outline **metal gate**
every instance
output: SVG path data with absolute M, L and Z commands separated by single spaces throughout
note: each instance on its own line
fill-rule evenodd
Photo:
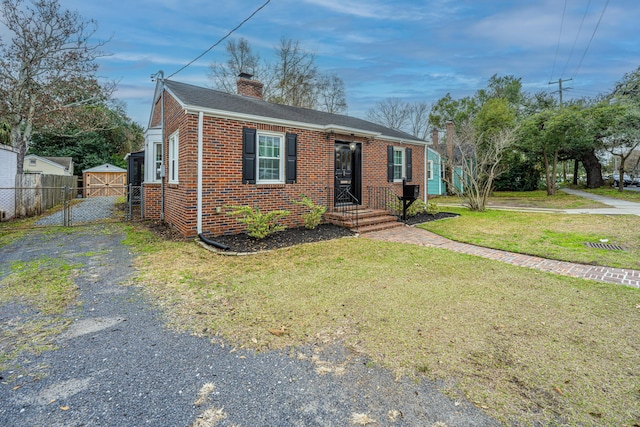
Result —
M 112 194 L 122 195 L 110 195 L 83 197 L 86 193 L 86 188 L 58 187 L 18 188 L 0 188 L 0 221 L 8 221 L 36 216 L 41 216 L 28 226 L 33 227 L 60 226 L 72 226 L 98 222 L 119 221 L 126 221 L 143 218 L 144 209 L 142 187 L 130 185 L 116 187 L 112 185 Z

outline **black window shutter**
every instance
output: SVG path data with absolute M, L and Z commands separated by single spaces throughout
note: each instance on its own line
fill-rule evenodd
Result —
M 412 181 L 412 149 L 410 148 L 406 148 L 405 151 L 406 176 L 407 183 Z
M 388 154 L 387 169 L 387 175 L 388 182 L 393 182 L 394 178 L 394 160 L 393 156 L 394 152 L 393 147 L 391 145 L 387 147 Z
M 286 143 L 286 183 L 295 183 L 297 179 L 297 134 L 293 134 L 287 133 L 285 141 Z
M 257 149 L 256 136 L 256 130 L 249 128 L 243 128 L 243 150 L 242 179 L 244 184 L 256 184 L 256 153 Z

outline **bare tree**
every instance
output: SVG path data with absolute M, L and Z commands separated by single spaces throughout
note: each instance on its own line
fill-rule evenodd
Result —
M 455 162 L 458 168 L 454 170 L 454 175 L 460 186 L 455 186 L 456 182 L 450 182 L 452 178 L 447 179 L 447 187 L 452 189 L 453 193 L 461 197 L 463 204 L 473 211 L 484 211 L 487 199 L 493 190 L 493 185 L 496 178 L 504 172 L 503 156 L 508 149 L 513 146 L 516 138 L 515 128 L 505 127 L 489 135 L 479 134 L 473 125 L 467 120 L 455 134 L 454 140 L 456 157 Z M 453 159 L 448 159 L 447 162 L 453 162 Z
M 234 40 L 229 40 L 226 46 L 227 58 L 226 62 L 222 63 L 211 63 L 208 78 L 212 80 L 216 88 L 225 92 L 232 93 L 236 93 L 236 82 L 240 73 L 249 73 L 262 81 L 265 70 L 260 64 L 260 58 L 258 54 L 254 52 L 246 39 L 240 38 L 237 42 Z
M 432 105 L 422 102 L 407 104 L 408 114 L 408 122 L 410 127 L 409 132 L 414 136 L 421 139 L 426 140 L 429 135 L 430 131 L 429 119 L 432 109 Z
M 409 116 L 409 108 L 407 103 L 398 98 L 387 98 L 382 101 L 377 102 L 374 106 L 366 112 L 366 118 L 371 121 L 393 129 L 400 130 L 404 128 L 408 122 Z
M 237 42 L 232 40 L 227 43 L 227 60 L 223 63 L 215 63 L 210 66 L 209 78 L 217 89 L 230 93 L 236 93 L 237 89 L 236 84 L 238 75 L 242 72 L 251 74 L 263 84 L 263 98 L 268 101 L 281 104 L 309 108 L 315 108 L 332 113 L 346 113 L 347 107 L 343 80 L 335 74 L 320 74 L 315 63 L 315 54 L 303 49 L 298 41 L 282 38 L 279 45 L 274 48 L 275 61 L 261 61 L 259 55 L 253 51 L 247 40 L 242 38 Z
M 344 114 L 347 110 L 347 106 L 343 81 L 335 73 L 330 75 L 321 75 L 318 82 L 317 87 L 318 106 L 320 110 L 332 113 L 337 113 Z
M 316 86 L 318 74 L 317 66 L 315 64 L 315 54 L 302 49 L 298 41 L 282 38 L 279 45 L 276 49 L 276 61 L 273 68 L 275 76 L 275 82 L 274 91 L 268 100 L 277 103 L 300 107 L 313 108 L 317 105 L 317 95 Z
M 85 20 L 75 12 L 61 10 L 58 0 L 34 0 L 27 4 L 22 0 L 2 0 L 0 21 L 5 25 L 11 38 L 10 42 L 0 41 L 0 116 L 4 117 L 11 130 L 11 143 L 18 151 L 18 174 L 23 172 L 23 162 L 34 128 L 50 125 L 53 118 L 69 117 L 70 111 L 78 108 L 82 109 L 91 104 L 101 102 L 111 94 L 97 83 L 95 75 L 98 67 L 95 60 L 104 54 L 99 50 L 105 43 L 89 44 L 89 40 L 95 33 L 98 24 L 92 20 Z

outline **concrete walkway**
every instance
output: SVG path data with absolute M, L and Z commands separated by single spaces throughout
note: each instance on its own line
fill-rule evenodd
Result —
M 561 191 L 570 194 L 596 201 L 610 206 L 610 208 L 573 209 L 568 209 L 563 212 L 570 214 L 591 214 L 614 215 L 635 215 L 640 216 L 640 203 L 634 202 L 611 198 L 594 194 L 579 190 L 563 188 Z
M 405 243 L 428 247 L 438 247 L 460 253 L 469 254 L 499 261 L 514 265 L 531 268 L 562 275 L 624 285 L 640 289 L 640 271 L 625 269 L 587 265 L 546 259 L 541 257 L 519 254 L 462 243 L 452 241 L 428 231 L 415 227 L 405 226 L 363 234 L 362 237 L 376 240 Z

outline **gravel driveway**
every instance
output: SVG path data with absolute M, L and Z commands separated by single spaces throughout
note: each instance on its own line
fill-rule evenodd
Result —
M 121 242 L 123 236 L 114 225 L 102 225 L 73 229 L 72 234 L 35 231 L 16 243 L 0 248 L 0 267 L 17 260 L 27 261 L 45 256 L 62 258 L 82 265 L 75 280 L 80 290 L 80 304 L 68 310 L 73 323 L 57 340 L 60 349 L 19 359 L 20 366 L 27 372 L 41 372 L 45 377 L 35 380 L 30 374 L 9 382 L 10 372 L 0 372 L 0 426 L 340 426 L 359 425 L 382 426 L 494 426 L 499 424 L 467 402 L 454 402 L 439 392 L 437 384 L 409 379 L 396 380 L 390 372 L 371 366 L 366 359 L 339 346 L 327 348 L 304 348 L 281 352 L 256 353 L 235 349 L 209 340 L 165 328 L 162 315 L 146 298 L 140 287 L 122 285 L 135 274 L 132 264 L 133 256 Z M 0 306 L 0 322 L 7 322 L 21 314 L 7 306 Z
M 113 215 L 113 211 L 115 203 L 118 198 L 117 196 L 105 196 L 103 197 L 94 197 L 80 200 L 75 204 L 71 206 L 71 223 L 81 223 L 111 218 Z M 55 225 L 64 225 L 64 212 L 61 210 L 37 221 L 36 225 L 40 226 Z

